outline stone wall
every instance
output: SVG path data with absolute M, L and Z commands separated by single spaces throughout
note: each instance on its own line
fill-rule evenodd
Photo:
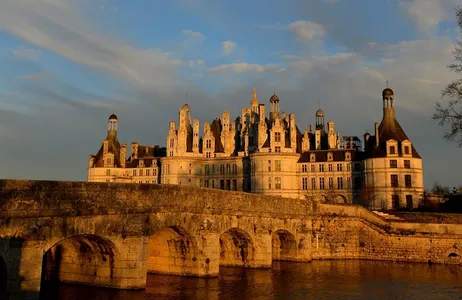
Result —
M 322 204 L 311 201 L 172 185 L 164 185 L 2 180 L 0 184 L 0 255 L 7 268 L 9 290 L 38 292 L 41 282 L 53 280 L 121 288 L 144 288 L 147 272 L 194 276 L 217 276 L 220 266 L 260 267 L 269 268 L 274 260 L 309 261 L 313 259 L 367 259 L 455 264 L 462 264 L 462 224 L 440 224 L 391 222 L 359 206 Z

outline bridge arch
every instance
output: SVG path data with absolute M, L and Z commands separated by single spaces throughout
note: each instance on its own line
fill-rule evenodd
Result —
M 295 237 L 292 233 L 287 230 L 281 229 L 272 233 L 272 260 L 288 261 L 297 259 L 297 245 Z
M 171 274 L 180 275 L 196 275 L 198 266 L 200 263 L 198 259 L 198 248 L 195 238 L 183 228 L 179 226 L 168 226 L 157 231 L 148 239 L 147 260 L 147 271 L 151 273 Z
M 85 234 L 68 237 L 58 242 L 49 248 L 43 256 L 42 267 L 42 286 L 52 285 L 57 282 L 64 282 L 88 285 L 92 285 L 112 287 L 117 287 L 119 283 L 116 274 L 116 262 L 119 256 L 117 249 L 113 242 L 108 239 L 92 234 Z
M 220 248 L 220 266 L 242 266 L 247 267 L 252 261 L 254 257 L 254 246 L 250 236 L 247 232 L 241 229 L 237 228 L 231 228 L 221 234 L 219 238 Z

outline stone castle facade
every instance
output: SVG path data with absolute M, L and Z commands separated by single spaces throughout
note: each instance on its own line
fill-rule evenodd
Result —
M 178 124 L 171 120 L 165 147 L 131 144 L 131 152 L 127 159 L 127 144 L 120 144 L 117 137 L 117 117 L 113 114 L 109 117 L 108 134 L 97 154 L 90 156 L 88 168 L 88 181 L 174 184 L 226 190 L 232 190 L 302 199 L 313 198 L 324 202 L 343 203 L 361 203 L 373 209 L 416 208 L 423 194 L 423 171 L 421 158 L 395 117 L 394 92 L 388 88 L 382 92 L 383 118 L 381 124 L 375 123 L 374 136 L 366 132 L 362 140 L 355 136 L 340 136 L 333 121 L 325 122 L 325 114 L 320 108 L 316 113 L 316 122 L 313 129 L 311 125 L 303 132 L 299 131 L 294 114 L 280 113 L 280 98 L 273 94 L 269 101 L 269 116 L 265 104 L 260 103 L 254 90 L 250 105 L 242 109 L 240 116 L 232 120 L 229 112 L 225 111 L 210 123 L 204 122 L 201 137 L 199 120 L 191 118 L 189 105 L 185 104 L 179 111 Z

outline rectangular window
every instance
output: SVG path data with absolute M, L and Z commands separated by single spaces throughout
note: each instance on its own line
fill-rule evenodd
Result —
M 281 189 L 281 177 L 275 177 L 275 188 L 279 190 Z
M 392 195 L 392 209 L 398 209 L 400 206 L 400 202 L 399 195 Z
M 206 149 L 211 149 L 211 142 L 213 141 L 209 140 L 206 140 Z
M 307 165 L 305 164 L 303 165 L 302 166 L 302 172 L 307 172 Z
M 281 162 L 280 160 L 276 160 L 275 163 L 275 171 L 277 172 L 281 172 Z
M 214 188 L 215 188 L 215 183 L 214 185 L 215 181 L 213 180 L 212 179 L 212 183 L 211 187 Z
M 343 179 L 342 177 L 338 177 L 337 180 L 337 188 L 339 189 L 343 189 Z
M 413 199 L 412 195 L 406 195 L 406 206 L 408 210 L 411 210 L 413 207 Z
M 397 168 L 397 160 L 390 160 L 390 168 Z
M 313 163 L 311 166 L 311 172 L 315 172 L 315 166 Z
M 139 170 L 139 176 L 143 176 L 143 170 L 141 170 L 143 169 Z
M 319 167 L 319 172 L 324 172 L 324 164 L 320 164 Z
M 207 188 L 209 188 L 209 181 L 207 178 L 204 182 L 204 186 Z
M 395 146 L 390 146 L 390 154 L 395 154 L 396 150 L 395 151 Z
M 351 165 L 349 162 L 347 165 L 347 171 L 351 171 Z
M 351 181 L 351 177 L 347 177 L 347 189 L 351 189 L 352 188 Z
M 319 178 L 319 189 L 324 190 L 325 187 L 324 182 L 325 181 L 324 178 Z
M 311 178 L 311 189 L 314 190 L 316 189 L 316 179 L 315 178 Z
M 237 181 L 238 180 L 234 179 L 232 181 L 232 188 L 235 192 L 237 189 Z
M 408 188 L 412 187 L 412 184 L 411 175 L 405 175 L 405 187 Z
M 173 148 L 174 146 L 174 139 L 170 139 L 170 148 Z
M 411 168 L 410 161 L 411 160 L 404 160 L 404 168 L 409 168 L 407 169 Z
M 275 148 L 275 152 L 278 153 L 282 152 L 281 151 L 281 147 L 277 146 Z
M 225 189 L 225 181 L 224 180 L 220 180 L 220 189 L 223 190 Z
M 146 176 L 150 176 L 150 171 L 148 168 L 146 171 Z
M 275 142 L 281 142 L 281 133 L 279 132 L 275 132 Z
M 110 176 L 111 174 L 111 170 L 110 169 L 106 169 L 106 176 Z
M 268 160 L 268 172 L 271 172 L 271 160 Z
M 333 165 L 332 164 L 328 164 L 328 171 L 331 172 L 333 171 Z
M 227 179 L 229 180 L 226 180 L 226 190 L 231 190 L 231 180 Z
M 157 176 L 157 169 L 153 169 L 152 172 L 153 170 L 153 176 Z
M 231 166 L 232 165 L 228 164 L 226 166 L 226 175 L 229 175 L 231 171 Z
M 333 183 L 333 177 L 329 177 L 328 180 L 329 178 L 328 183 L 328 187 L 329 189 L 333 189 L 334 188 Z
M 398 175 L 394 174 L 392 175 L 391 176 L 391 186 L 394 187 L 398 187 Z
M 133 176 L 136 176 L 137 175 L 137 171 L 135 170 L 133 170 Z
M 405 146 L 404 149 L 405 154 L 408 154 L 406 155 L 410 154 L 410 150 L 409 146 Z
M 220 175 L 224 175 L 225 169 L 225 168 L 224 164 L 221 164 L 220 167 Z
M 268 177 L 268 189 L 270 189 L 271 191 L 272 187 L 272 182 L 271 177 Z
M 303 179 L 302 177 L 302 188 L 303 190 L 307 190 L 308 188 L 308 178 L 304 177 Z
M 237 174 L 237 164 L 233 164 L 232 169 L 232 174 L 235 175 Z
M 343 165 L 341 164 L 337 164 L 337 172 L 342 172 L 343 170 Z
M 204 167 L 204 171 L 205 175 L 209 175 L 210 169 L 209 170 L 209 165 L 205 165 Z
M 206 158 L 210 158 L 211 157 L 211 153 L 210 152 L 206 152 Z

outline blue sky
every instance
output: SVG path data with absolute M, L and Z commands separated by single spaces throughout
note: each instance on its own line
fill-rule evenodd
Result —
M 119 136 L 122 143 L 136 141 L 147 144 L 164 144 L 169 120 L 177 118 L 178 108 L 186 101 L 191 105 L 193 117 L 209 121 L 226 109 L 236 116 L 241 108 L 248 104 L 254 86 L 261 102 L 265 103 L 274 90 L 279 94 L 283 111 L 296 112 L 298 125 L 302 130 L 312 123 L 314 112 L 320 104 L 342 135 L 362 135 L 367 130 L 372 131 L 374 122 L 381 120 L 380 93 L 388 79 L 396 95 L 398 119 L 424 159 L 426 188 L 431 188 L 434 181 L 449 185 L 461 185 L 460 147 L 443 140 L 444 129 L 431 119 L 436 101 L 441 101 L 440 92 L 444 85 L 457 78 L 445 68 L 452 60 L 452 50 L 459 33 L 455 19 L 456 0 L 352 0 L 228 1 L 182 0 L 178 1 L 68 0 L 3 0 L 0 6 L 0 177 L 85 180 L 88 154 L 96 152 L 105 134 L 107 116 L 114 110 L 120 118 Z

